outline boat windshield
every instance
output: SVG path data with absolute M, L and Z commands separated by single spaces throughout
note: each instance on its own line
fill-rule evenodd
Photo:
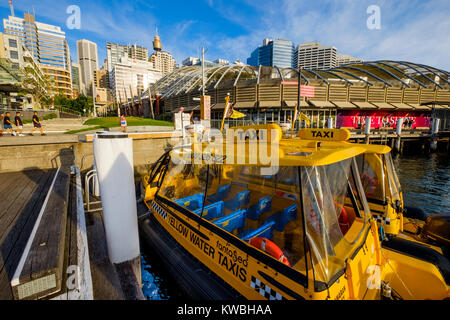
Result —
M 386 167 L 389 184 L 389 188 L 391 196 L 393 201 L 400 200 L 401 187 L 400 184 L 391 155 L 392 154 L 388 153 L 383 155 L 383 157 Z
M 385 177 L 385 170 L 383 164 L 383 160 L 378 154 L 370 153 L 366 153 L 360 155 L 355 158 L 357 162 L 362 185 L 366 196 L 369 202 L 372 200 L 380 201 L 384 203 L 386 201 L 385 194 L 385 188 L 386 184 Z
M 158 194 L 169 199 L 246 242 L 251 243 L 251 239 L 258 237 L 268 239 L 279 248 L 285 259 L 283 263 L 306 275 L 305 248 L 310 248 L 316 280 L 328 282 L 336 272 L 345 267 L 345 260 L 350 255 L 355 243 L 360 238 L 368 216 L 368 210 L 354 159 L 348 159 L 331 165 L 306 167 L 296 167 L 292 166 L 278 167 L 270 175 L 260 167 L 244 165 L 170 163 Z
M 354 159 L 349 159 L 326 166 L 308 167 L 301 168 L 301 178 L 304 214 L 306 223 L 306 232 L 312 255 L 315 279 L 328 283 L 337 272 L 345 267 L 345 260 L 355 248 L 354 244 L 360 239 L 370 213 L 360 180 Z

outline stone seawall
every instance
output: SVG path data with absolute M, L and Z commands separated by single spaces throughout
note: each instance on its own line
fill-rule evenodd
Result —
M 93 147 L 92 142 L 66 142 L 60 143 L 47 143 L 33 144 L 11 145 L 4 145 L 0 146 L 0 173 L 26 170 L 56 168 L 63 164 L 75 164 L 84 172 L 92 168 L 93 164 Z M 133 140 L 133 150 L 135 175 L 141 175 L 147 172 L 148 166 L 159 158 L 163 154 L 166 147 L 175 142 L 170 138 L 148 138 L 146 139 L 137 139 Z

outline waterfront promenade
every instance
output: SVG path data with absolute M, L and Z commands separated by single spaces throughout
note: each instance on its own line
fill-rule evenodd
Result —
M 102 211 L 89 212 L 85 211 L 85 175 L 93 166 L 92 134 L 83 132 L 79 134 L 69 134 L 55 133 L 44 136 L 0 137 L 0 192 L 4 200 L 0 206 L 0 299 L 144 299 L 139 285 L 141 276 L 135 273 L 135 265 L 114 265 L 109 261 Z M 148 164 L 156 160 L 163 152 L 173 135 L 172 127 L 164 127 L 155 132 L 129 133 L 133 140 L 135 174 L 139 175 L 146 171 Z M 72 286 L 76 276 L 80 285 Z M 90 195 L 89 200 L 96 201 L 100 199 Z

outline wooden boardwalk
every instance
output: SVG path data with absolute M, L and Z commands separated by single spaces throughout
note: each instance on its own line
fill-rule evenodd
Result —
M 4 173 L 0 175 L 0 280 L 0 299 L 13 299 L 13 294 L 10 284 L 29 238 L 46 197 L 53 178 L 57 169 L 51 169 L 49 170 L 34 170 L 19 172 Z

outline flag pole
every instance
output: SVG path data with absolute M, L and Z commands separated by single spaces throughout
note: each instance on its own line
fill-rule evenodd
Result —
M 230 95 L 228 94 L 225 99 L 226 103 L 225 105 L 224 112 L 221 124 L 220 132 L 222 133 L 224 125 L 224 123 L 226 116 L 228 112 L 228 108 L 229 104 Z
M 297 106 L 298 108 L 297 104 L 295 107 L 294 114 L 292 121 L 291 130 L 291 137 L 293 137 L 293 133 L 296 120 L 297 112 Z
M 297 100 L 298 111 L 300 114 L 301 110 L 301 81 L 302 67 L 300 64 L 299 68 L 298 77 L 298 102 Z M 300 121 L 299 128 L 300 130 L 301 124 L 300 126 L 301 122 Z

